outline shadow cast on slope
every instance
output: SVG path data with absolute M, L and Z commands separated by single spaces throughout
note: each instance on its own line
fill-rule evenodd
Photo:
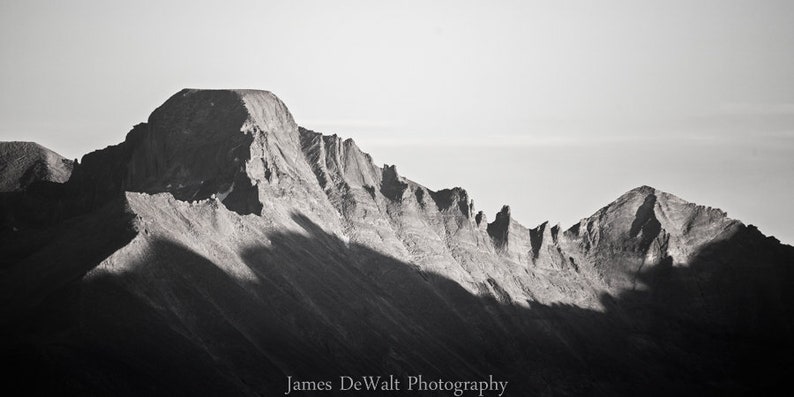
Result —
M 36 378 L 32 385 L 66 394 L 161 395 L 270 395 L 284 393 L 287 375 L 306 380 L 337 380 L 340 375 L 422 375 L 429 379 L 478 380 L 491 375 L 510 382 L 506 395 L 743 395 L 778 386 L 793 367 L 791 360 L 791 251 L 759 239 L 749 227 L 730 239 L 705 248 L 690 267 L 673 267 L 669 262 L 651 268 L 639 277 L 650 288 L 603 299 L 606 313 L 565 305 L 523 307 L 472 294 L 455 282 L 359 245 L 346 243 L 297 213 L 293 218 L 306 231 L 270 233 L 269 242 L 248 248 L 240 255 L 246 267 L 237 277 L 178 242 L 160 240 L 125 273 L 86 278 L 67 295 L 75 316 L 68 326 L 53 329 L 39 320 L 40 328 L 11 356 L 20 363 L 18 379 Z M 46 306 L 30 317 L 46 316 Z
M 706 386 L 703 390 L 725 395 L 755 395 L 772 394 L 788 385 L 788 377 L 794 366 L 794 250 L 773 238 L 763 236 L 753 225 L 741 227 L 729 237 L 706 245 L 693 255 L 689 266 L 674 266 L 670 257 L 639 275 L 639 280 L 647 286 L 646 290 L 626 291 L 616 298 L 612 309 L 607 314 L 614 319 L 619 318 L 628 325 L 626 339 L 629 348 L 645 361 L 659 363 L 659 371 L 675 370 L 671 379 Z

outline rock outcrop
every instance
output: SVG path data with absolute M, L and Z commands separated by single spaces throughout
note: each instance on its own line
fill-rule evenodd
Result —
M 283 103 L 270 92 L 246 90 L 182 90 L 154 111 L 147 122 L 135 126 L 122 143 L 85 155 L 66 183 L 40 190 L 36 181 L 4 202 L 1 252 L 0 313 L 4 355 L 16 364 L 17 381 L 44 376 L 36 391 L 125 395 L 283 395 L 287 375 L 308 379 L 332 379 L 341 375 L 417 374 L 448 379 L 475 379 L 490 373 L 510 381 L 509 395 L 549 393 L 570 395 L 717 394 L 757 391 L 782 380 L 792 348 L 794 297 L 794 250 L 715 209 L 693 204 L 645 185 L 630 192 L 566 230 L 547 222 L 530 229 L 512 218 L 507 205 L 489 222 L 463 188 L 432 190 L 400 175 L 395 166 L 379 166 L 351 140 L 299 128 Z M 26 202 L 52 207 L 50 216 L 32 219 Z M 17 175 L 3 172 L 4 184 Z

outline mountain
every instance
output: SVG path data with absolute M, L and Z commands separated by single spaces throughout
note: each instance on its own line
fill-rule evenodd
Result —
M 0 192 L 7 192 L 23 190 L 35 181 L 48 181 L 62 183 L 69 179 L 74 163 L 70 160 L 65 159 L 58 154 L 33 142 L 0 142 L 0 174 L 2 178 L 0 182 Z
M 24 229 L 32 227 L 41 229 L 63 218 L 59 187 L 69 179 L 76 162 L 65 159 L 58 154 L 38 144 L 31 142 L 0 142 L 0 235 L 4 232 L 18 232 L 20 227 Z M 4 257 L 0 262 L 8 260 Z
M 4 193 L 0 288 L 3 355 L 12 366 L 6 385 L 58 395 L 268 395 L 286 392 L 287 375 L 303 380 L 334 380 L 343 375 L 422 375 L 429 379 L 478 380 L 492 376 L 510 382 L 505 395 L 742 395 L 777 390 L 793 367 L 794 249 L 712 208 L 696 205 L 648 186 L 637 187 L 567 230 L 545 223 L 530 229 L 513 220 L 507 205 L 490 222 L 461 187 L 433 191 L 399 175 L 395 166 L 379 166 L 351 140 L 299 128 L 284 104 L 270 92 L 250 90 L 181 90 L 153 112 L 147 122 L 135 126 L 122 143 L 84 155 L 65 183 L 35 182 L 18 191 Z M 450 390 L 422 395 L 451 395 Z M 326 395 L 349 395 L 337 389 Z

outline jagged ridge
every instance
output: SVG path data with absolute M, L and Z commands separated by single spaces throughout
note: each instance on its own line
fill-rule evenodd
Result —
M 706 371 L 711 384 L 721 384 L 734 361 L 721 355 L 739 333 L 782 343 L 787 334 L 764 331 L 791 327 L 790 314 L 791 250 L 715 209 L 699 206 L 647 186 L 632 190 L 567 230 L 544 223 L 530 230 L 513 220 L 506 205 L 490 224 L 462 187 L 433 191 L 400 175 L 394 166 L 379 167 L 351 141 L 299 128 L 282 102 L 269 92 L 244 90 L 182 90 L 129 133 L 123 143 L 86 155 L 66 185 L 39 200 L 60 203 L 73 218 L 44 231 L 31 227 L 4 233 L 0 251 L 7 255 L 2 319 L 22 321 L 4 333 L 39 328 L 45 359 L 56 368 L 90 348 L 100 352 L 99 360 L 76 363 L 89 374 L 82 382 L 105 384 L 124 375 L 100 363 L 115 362 L 142 372 L 141 365 L 158 361 L 166 369 L 160 374 L 140 376 L 169 392 L 254 394 L 278 390 L 274 380 L 289 374 L 308 373 L 320 377 L 345 373 L 426 371 L 464 379 L 484 372 L 508 373 L 527 393 L 547 390 L 566 394 L 568 385 L 579 385 L 578 394 L 627 394 L 652 387 L 672 394 L 701 389 L 665 384 L 667 372 Z M 34 318 L 62 312 L 65 320 L 52 328 Z M 689 345 L 693 330 L 706 329 L 710 339 Z M 48 259 L 56 256 L 69 262 L 53 269 Z M 754 310 L 760 301 L 769 306 L 769 315 Z M 64 356 L 48 346 L 70 346 Z M 21 193 L 27 199 L 38 193 L 32 189 Z M 683 364 L 674 368 L 662 365 L 672 360 Z M 540 375 L 526 379 L 526 370 Z

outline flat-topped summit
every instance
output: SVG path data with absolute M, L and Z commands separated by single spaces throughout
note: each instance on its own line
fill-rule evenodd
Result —
M 229 208 L 241 213 L 258 213 L 262 209 L 263 201 L 260 197 L 269 186 L 279 185 L 279 180 L 301 180 L 311 173 L 302 157 L 298 128 L 285 104 L 271 92 L 259 90 L 214 90 L 184 89 L 173 95 L 154 111 L 146 122 L 135 126 L 120 145 L 86 155 L 83 160 L 83 165 L 75 177 L 75 184 L 100 184 L 100 191 L 110 193 L 122 190 L 152 193 L 167 192 L 182 200 L 198 200 L 217 197 Z M 108 170 L 108 161 L 114 164 Z
M 169 102 L 186 104 L 193 103 L 198 105 L 209 100 L 209 106 L 216 106 L 213 98 L 221 99 L 217 107 L 230 104 L 222 99 L 230 95 L 237 97 L 243 104 L 250 117 L 251 121 L 264 131 L 292 130 L 296 127 L 294 119 L 284 103 L 273 93 L 265 90 L 247 89 L 194 89 L 186 88 L 172 96 L 163 106 L 169 105 Z

